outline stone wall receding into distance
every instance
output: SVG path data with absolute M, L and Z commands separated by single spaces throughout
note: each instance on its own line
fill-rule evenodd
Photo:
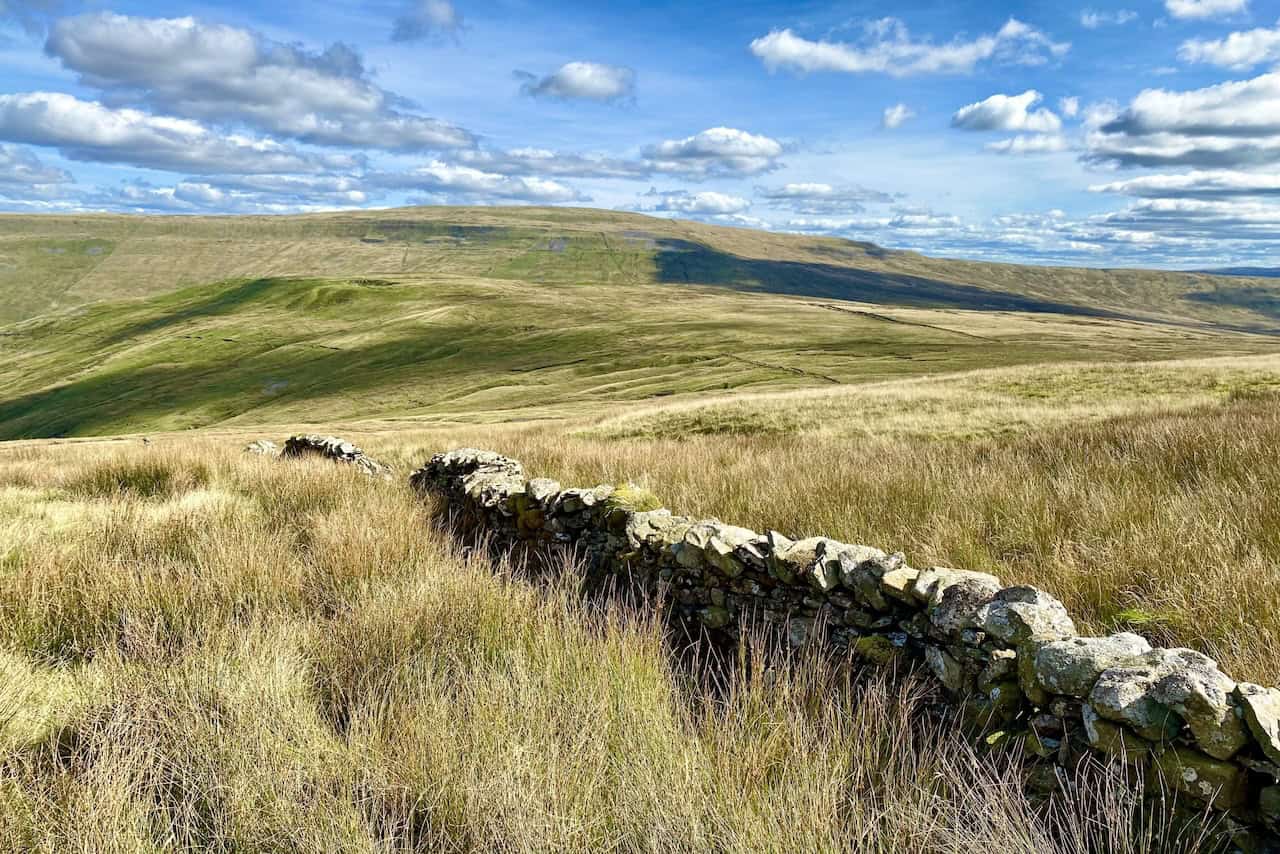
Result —
M 1131 765 L 1134 772 L 1226 812 L 1273 839 L 1280 822 L 1280 691 L 1230 679 L 1211 659 L 1194 650 L 1154 648 L 1138 634 L 1079 637 L 1072 619 L 1058 599 L 1030 586 L 1005 586 L 994 575 L 945 567 L 911 568 L 902 555 L 816 536 L 796 541 L 774 531 L 760 533 L 714 520 L 694 520 L 660 508 L 650 494 L 631 486 L 564 487 L 550 479 L 527 479 L 519 462 L 488 451 L 461 449 L 438 455 L 410 477 L 415 490 L 438 498 L 455 523 L 484 536 L 496 549 L 559 544 L 576 550 L 594 581 L 622 581 L 662 601 L 675 617 L 698 623 L 714 637 L 733 642 L 756 620 L 775 626 L 796 648 L 818 641 L 835 644 L 869 660 L 922 659 L 972 724 L 1021 740 L 1041 772 L 1075 765 L 1085 756 L 1100 753 Z
M 282 449 L 269 440 L 256 440 L 244 448 L 245 453 L 268 457 L 295 458 L 315 457 L 353 466 L 368 476 L 390 479 L 393 473 L 390 467 L 367 456 L 358 446 L 337 437 L 316 435 L 295 435 L 287 439 Z

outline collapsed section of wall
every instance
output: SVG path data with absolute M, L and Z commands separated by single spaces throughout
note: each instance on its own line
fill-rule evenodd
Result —
M 1005 586 L 994 575 L 945 567 L 911 568 L 900 554 L 817 536 L 796 541 L 774 531 L 761 533 L 723 523 L 676 516 L 635 487 L 564 488 L 552 479 L 526 479 L 520 463 L 487 450 L 461 449 L 436 456 L 410 477 L 413 488 L 439 497 L 458 522 L 481 531 L 500 547 L 544 543 L 575 547 L 597 578 L 619 578 L 661 598 L 672 611 L 727 639 L 736 639 L 753 619 L 777 625 L 795 647 L 821 639 L 876 661 L 906 656 L 920 657 L 964 710 L 967 721 L 1021 738 L 1028 753 L 1040 758 L 1043 770 L 1074 766 L 1090 751 L 1116 757 L 1172 787 L 1248 823 L 1276 831 L 1280 817 L 1280 691 L 1230 680 L 1209 657 L 1193 650 L 1153 648 L 1143 637 L 1129 633 L 1081 638 L 1064 606 L 1049 594 L 1030 586 Z
M 279 453 L 280 458 L 297 458 L 309 456 L 316 456 L 335 462 L 354 466 L 363 473 L 372 477 L 391 478 L 392 472 L 390 467 L 369 457 L 357 446 L 338 437 L 314 435 L 296 435 L 287 439 L 283 448 Z M 275 448 L 274 443 L 259 440 L 245 448 L 245 452 L 263 455 L 273 455 Z

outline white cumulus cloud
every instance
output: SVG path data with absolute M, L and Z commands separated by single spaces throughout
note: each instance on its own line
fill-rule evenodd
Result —
M 1248 0 L 1165 0 L 1165 8 L 1171 16 L 1181 19 L 1202 19 L 1233 15 L 1245 12 L 1248 7 Z
M 655 171 L 643 160 L 565 152 L 533 147 L 523 147 L 500 151 L 484 149 L 464 150 L 455 153 L 451 159 L 457 162 L 490 172 L 513 175 L 543 175 L 584 178 L 628 178 L 647 177 Z
M 1054 153 L 1064 151 L 1069 148 L 1069 144 L 1065 138 L 1058 134 L 1034 134 L 1026 135 L 1020 134 L 1012 138 L 989 143 L 984 147 L 990 151 L 1001 154 L 1024 155 Z
M 718 175 L 731 175 L 746 176 L 764 173 L 779 167 L 778 158 L 784 153 L 782 144 L 769 137 L 727 127 L 715 127 L 679 140 L 669 140 L 647 147 L 643 153 L 653 171 L 699 177 Z
M 816 216 L 829 216 L 862 212 L 867 204 L 885 204 L 893 201 L 893 196 L 887 193 L 858 186 L 838 187 L 823 182 L 795 182 L 772 188 L 756 187 L 757 196 L 773 207 L 789 210 L 795 213 Z
M 317 53 L 299 46 L 275 43 L 245 29 L 184 18 L 141 18 L 102 12 L 61 19 L 52 28 L 44 50 L 80 75 L 84 84 L 100 90 L 112 101 L 207 122 L 242 123 L 265 133 L 293 138 L 308 143 L 408 151 L 468 147 L 475 143 L 468 131 L 437 119 L 403 112 L 401 99 L 375 85 L 357 52 L 339 42 Z
M 1221 39 L 1192 39 L 1184 42 L 1179 49 L 1179 58 L 1186 62 L 1210 64 L 1235 70 L 1245 70 L 1260 64 L 1280 61 L 1280 26 L 1273 28 L 1259 28 L 1247 31 L 1234 32 Z
M 1090 186 L 1090 191 L 1100 193 L 1113 193 L 1145 198 L 1211 198 L 1280 195 L 1280 172 L 1250 172 L 1235 170 L 1194 170 L 1186 173 L 1149 175 L 1127 180 L 1106 183 Z
M 881 122 L 882 127 L 888 129 L 895 129 L 899 127 L 907 121 L 915 116 L 915 112 L 902 102 L 884 109 Z
M 1243 81 L 1233 81 L 1188 91 L 1145 89 L 1124 109 L 1098 110 L 1094 127 L 1086 137 L 1087 160 L 1114 165 L 1154 167 L 1176 165 L 1204 168 L 1234 168 L 1263 165 L 1280 161 L 1280 73 L 1273 72 Z
M 473 167 L 433 160 L 417 168 L 403 172 L 384 172 L 369 174 L 366 179 L 369 184 L 383 188 L 423 191 L 443 200 L 460 202 L 489 203 L 496 201 L 512 201 L 549 204 L 589 200 L 574 188 L 554 180 L 536 177 L 517 177 L 484 171 Z
M 34 187 L 70 183 L 74 178 L 64 170 L 49 166 L 43 163 L 36 154 L 29 149 L 14 145 L 0 144 L 0 185 L 30 187 Z
M 635 72 L 629 68 L 584 61 L 568 62 L 550 75 L 540 78 L 526 72 L 516 72 L 517 76 L 526 81 L 521 88 L 523 93 L 535 97 L 545 97 L 612 102 L 631 100 L 635 94 Z
M 1061 121 L 1057 115 L 1047 108 L 1041 108 L 1033 111 L 1030 109 L 1044 98 L 1037 90 L 1028 90 L 1018 95 L 995 94 L 982 101 L 965 106 L 952 115 L 952 127 L 975 131 L 1026 131 L 1040 133 L 1054 133 L 1061 129 Z
M 301 151 L 274 140 L 214 132 L 197 122 L 187 119 L 151 115 L 133 108 L 112 108 L 95 101 L 85 101 L 64 93 L 36 92 L 0 95 L 0 139 L 34 145 L 56 147 L 69 159 L 127 164 L 162 170 L 204 173 L 282 173 L 317 172 L 334 169 L 352 169 L 362 162 L 361 158 L 345 155 L 319 155 Z
M 652 189 L 644 196 L 655 200 L 651 203 L 641 207 L 645 210 L 715 216 L 739 214 L 751 207 L 751 201 L 738 196 L 712 191 L 691 192 L 682 190 L 660 192 Z
M 261 182 L 232 179 L 185 179 L 171 186 L 158 186 L 142 181 L 134 181 L 97 191 L 86 196 L 83 203 L 89 207 L 127 212 L 279 214 L 352 208 L 365 205 L 368 195 L 357 189 L 340 189 L 349 180 L 292 176 L 264 176 Z
M 1132 22 L 1138 18 L 1138 14 L 1134 10 L 1123 9 L 1112 11 L 1099 11 L 1091 9 L 1086 9 L 1081 12 L 1080 21 L 1081 25 L 1088 29 L 1096 29 L 1106 26 L 1119 26 Z
M 898 76 L 933 73 L 942 74 L 969 74 L 980 62 L 993 61 L 1010 64 L 1039 65 L 1064 55 L 1070 49 L 1070 43 L 1056 42 L 1040 31 L 1012 17 L 997 32 L 966 39 L 958 37 L 944 44 L 914 39 L 902 21 L 887 17 L 868 29 L 868 38 L 858 43 L 805 39 L 789 29 L 775 30 L 750 42 L 750 49 L 771 72 L 783 68 L 799 72 L 883 73 Z

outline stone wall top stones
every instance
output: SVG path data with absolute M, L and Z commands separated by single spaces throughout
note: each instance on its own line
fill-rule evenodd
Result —
M 358 447 L 352 443 L 333 436 L 309 435 L 296 435 L 287 439 L 280 454 L 281 458 L 296 458 L 310 456 L 318 456 L 335 462 L 354 466 L 363 473 L 370 476 L 390 479 L 392 472 L 390 467 L 369 457 Z M 250 445 L 245 451 L 252 451 L 254 446 Z

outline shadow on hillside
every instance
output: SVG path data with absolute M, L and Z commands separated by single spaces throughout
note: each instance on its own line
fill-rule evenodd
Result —
M 102 341 L 104 345 L 116 344 L 128 339 L 174 326 L 194 319 L 228 314 L 265 295 L 272 288 L 287 280 L 271 278 L 262 278 L 219 288 L 206 297 L 202 297 L 173 311 L 160 314 L 149 320 L 123 326 Z
M 265 351 L 243 352 L 228 348 L 225 356 L 214 353 L 197 361 L 175 362 L 92 372 L 63 384 L 0 401 L 0 440 L 62 437 L 126 430 L 129 424 L 179 424 L 184 415 L 193 426 L 245 414 L 258 404 L 294 396 L 338 394 L 349 388 L 374 389 L 416 363 L 436 363 L 458 349 L 451 330 L 442 328 L 435 336 L 419 334 L 387 340 L 360 349 L 318 350 L 304 341 L 284 342 Z M 283 377 L 289 378 L 288 392 L 267 397 L 267 380 Z M 305 348 L 286 360 L 280 356 L 279 350 L 289 346 Z
M 1280 319 L 1280 292 L 1268 288 L 1256 286 L 1233 287 L 1220 287 L 1212 291 L 1197 292 L 1185 295 L 1186 300 L 1224 307 L 1244 309 L 1263 316 Z
M 1062 303 L 904 274 L 882 273 L 829 264 L 742 258 L 690 241 L 664 239 L 659 242 L 656 258 L 659 281 L 664 283 L 705 284 L 772 293 L 925 308 L 948 308 L 974 310 L 1049 313 L 1128 319 L 1130 315 L 1066 303 Z

